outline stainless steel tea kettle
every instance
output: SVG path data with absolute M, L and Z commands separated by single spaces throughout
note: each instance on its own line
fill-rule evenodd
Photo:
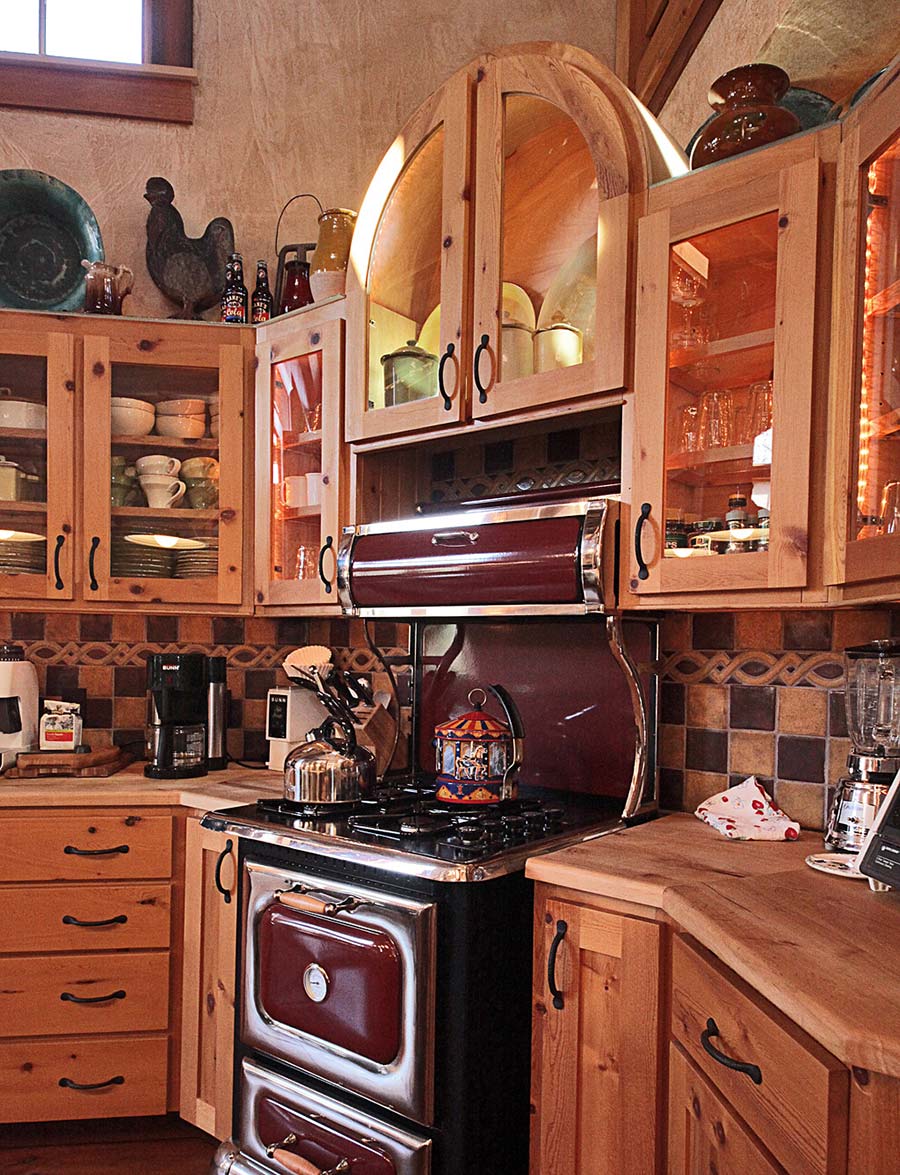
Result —
M 314 691 L 329 711 L 329 716 L 321 726 L 309 732 L 306 742 L 293 749 L 286 758 L 284 768 L 284 798 L 298 803 L 323 806 L 352 804 L 373 792 L 376 781 L 375 756 L 367 749 L 358 745 L 351 715 L 344 705 L 324 689 Z

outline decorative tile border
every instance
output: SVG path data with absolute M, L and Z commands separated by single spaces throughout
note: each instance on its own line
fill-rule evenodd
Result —
M 809 654 L 786 652 L 777 654 L 755 650 L 745 650 L 738 652 L 719 651 L 711 653 L 690 650 L 670 654 L 663 658 L 661 670 L 663 679 L 684 684 L 710 683 L 758 686 L 775 685 L 805 685 L 828 689 L 843 688 L 844 680 L 843 662 L 840 655 L 833 652 L 820 652 Z

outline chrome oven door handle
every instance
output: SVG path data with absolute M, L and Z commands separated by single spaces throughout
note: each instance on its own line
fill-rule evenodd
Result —
M 295 1175 L 343 1175 L 351 1170 L 348 1160 L 342 1159 L 332 1168 L 324 1169 L 301 1157 L 283 1149 L 297 1142 L 297 1136 L 291 1132 L 282 1142 L 266 1145 L 265 1152 L 267 1157 L 273 1159 Z
M 456 530 L 456 531 L 437 532 L 431 536 L 431 546 L 464 547 L 477 544 L 480 536 L 477 531 Z

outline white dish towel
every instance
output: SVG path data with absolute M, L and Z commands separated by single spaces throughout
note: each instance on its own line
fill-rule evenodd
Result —
M 740 840 L 797 840 L 801 830 L 798 823 L 789 819 L 773 802 L 754 775 L 743 782 L 713 796 L 702 802 L 694 814 L 729 839 Z

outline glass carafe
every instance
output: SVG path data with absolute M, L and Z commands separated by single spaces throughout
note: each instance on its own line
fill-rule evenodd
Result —
M 845 652 L 845 668 L 846 678 L 845 695 L 848 730 L 857 754 L 880 758 L 900 758 L 900 640 L 878 640 L 865 645 L 848 648 Z

